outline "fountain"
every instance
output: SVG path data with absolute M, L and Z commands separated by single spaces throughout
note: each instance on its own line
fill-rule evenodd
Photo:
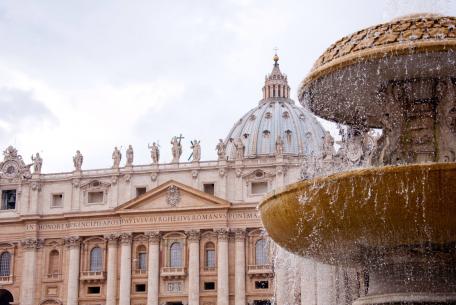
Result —
M 369 277 L 367 294 L 355 300 L 354 304 L 456 304 L 456 18 L 423 14 L 404 17 L 359 31 L 336 42 L 318 59 L 309 75 L 302 82 L 299 93 L 301 103 L 323 118 L 350 126 L 351 130 L 365 133 L 371 128 L 382 128 L 382 134 L 371 154 L 370 162 L 372 166 L 301 181 L 268 194 L 259 206 L 263 223 L 271 238 L 282 247 L 293 253 L 329 264 L 366 270 Z

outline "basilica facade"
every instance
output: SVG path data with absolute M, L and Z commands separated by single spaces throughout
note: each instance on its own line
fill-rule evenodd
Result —
M 192 141 L 193 157 L 192 162 L 179 162 L 182 151 L 181 137 L 174 137 L 171 142 L 172 163 L 161 163 L 159 147 L 151 145 L 151 164 L 135 165 L 133 147 L 129 147 L 123 157 L 117 148 L 113 153 L 113 167 L 108 169 L 84 169 L 83 152 L 77 152 L 73 158 L 74 171 L 62 173 L 41 173 L 42 157 L 37 153 L 32 159 L 33 164 L 27 164 L 16 149 L 10 146 L 4 152 L 4 160 L 0 164 L 0 189 L 1 193 L 0 226 L 0 305 L 14 304 L 29 305 L 59 304 L 72 305 L 179 305 L 224 305 L 269 304 L 274 298 L 275 276 L 268 239 L 262 229 L 256 206 L 265 193 L 300 179 L 302 161 L 307 157 L 320 155 L 324 145 L 325 132 L 314 116 L 291 100 L 287 77 L 280 70 L 276 55 L 272 72 L 266 76 L 262 99 L 236 123 L 227 136 L 217 144 L 218 160 L 202 161 L 199 141 Z

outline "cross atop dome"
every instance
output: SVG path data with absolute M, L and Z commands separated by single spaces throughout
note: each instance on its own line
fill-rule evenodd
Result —
M 277 54 L 277 48 L 275 48 L 275 54 L 273 57 L 274 64 L 273 69 L 271 73 L 265 77 L 265 84 L 263 88 L 263 99 L 276 98 L 289 98 L 289 94 L 290 88 L 287 80 L 287 76 L 280 71 L 279 65 L 278 60 L 279 62 L 279 57 Z

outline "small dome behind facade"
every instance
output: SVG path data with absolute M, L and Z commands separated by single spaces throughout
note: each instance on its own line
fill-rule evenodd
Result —
M 320 155 L 323 143 L 324 130 L 314 115 L 304 108 L 296 106 L 294 101 L 289 98 L 290 87 L 288 85 L 287 76 L 281 73 L 278 62 L 278 57 L 274 56 L 275 63 L 271 74 L 266 76 L 265 85 L 263 88 L 263 99 L 259 101 L 259 105 L 248 112 L 236 123 L 225 140 L 227 151 L 227 156 L 230 161 L 236 158 L 236 150 L 235 143 L 240 139 L 244 146 L 244 158 L 254 158 L 262 156 L 272 156 L 276 154 L 276 143 L 281 140 L 284 155 L 301 156 Z

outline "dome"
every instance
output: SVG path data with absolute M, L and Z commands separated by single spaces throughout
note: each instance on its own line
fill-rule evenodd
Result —
M 236 143 L 242 141 L 244 148 L 244 158 L 254 158 L 262 156 L 272 156 L 277 153 L 276 144 L 280 141 L 282 144 L 283 155 L 302 156 L 318 155 L 323 144 L 324 130 L 313 114 L 305 108 L 297 106 L 294 101 L 289 98 L 290 87 L 288 85 L 287 76 L 280 71 L 278 61 L 278 57 L 274 56 L 274 66 L 271 74 L 267 75 L 263 89 L 263 97 L 258 106 L 247 112 L 233 127 L 225 140 L 228 159 L 232 160 L 236 158 Z

